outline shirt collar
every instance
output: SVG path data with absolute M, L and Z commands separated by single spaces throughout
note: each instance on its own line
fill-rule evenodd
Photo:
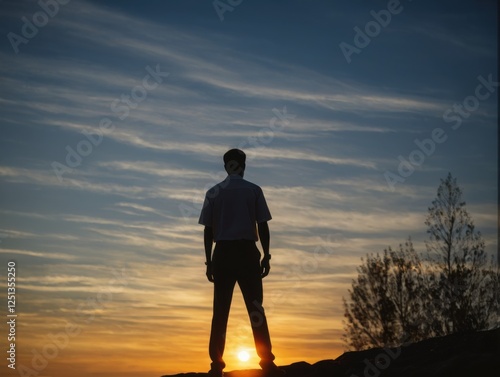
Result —
M 228 175 L 227 179 L 234 180 L 243 179 L 243 177 L 242 177 L 238 174 L 230 174 L 232 175 Z

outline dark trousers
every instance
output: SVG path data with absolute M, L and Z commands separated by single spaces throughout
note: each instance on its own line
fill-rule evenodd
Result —
M 236 241 L 221 241 L 217 242 L 212 260 L 213 265 L 214 285 L 213 315 L 209 348 L 209 354 L 212 361 L 211 369 L 223 369 L 225 365 L 223 358 L 225 344 L 227 325 L 234 287 L 237 282 L 241 290 L 251 323 L 257 353 L 261 360 L 261 366 L 270 363 L 274 360 L 266 317 L 262 306 L 263 298 L 263 290 L 260 266 L 260 253 L 254 241 L 240 240 Z

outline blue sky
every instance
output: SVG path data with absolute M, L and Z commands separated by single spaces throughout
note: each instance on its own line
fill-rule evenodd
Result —
M 262 186 L 273 216 L 271 231 L 272 272 L 265 282 L 271 332 L 279 364 L 334 358 L 342 352 L 342 301 L 363 255 L 402 243 L 411 235 L 417 250 L 425 251 L 425 215 L 441 180 L 450 172 L 457 178 L 469 211 L 492 254 L 497 251 L 497 22 L 495 1 L 367 1 L 334 3 L 327 1 L 232 1 L 221 19 L 212 1 L 73 1 L 57 3 L 47 0 L 45 9 L 36 1 L 0 1 L 2 40 L 0 47 L 0 104 L 2 132 L 0 162 L 0 260 L 3 266 L 12 258 L 18 263 L 19 313 L 18 363 L 31 366 L 32 352 L 52 343 L 48 334 L 62 334 L 68 321 L 82 329 L 40 372 L 61 375 L 73 368 L 72 375 L 156 375 L 208 368 L 207 344 L 211 311 L 211 286 L 204 277 L 202 229 L 197 222 L 205 190 L 223 178 L 222 153 L 240 145 L 248 154 L 246 178 Z M 231 368 L 243 367 L 230 355 L 241 347 L 253 348 L 241 300 L 235 295 L 227 350 Z M 357 29 L 372 35 L 365 47 L 356 42 Z M 350 45 L 358 51 L 346 58 L 340 45 Z M 374 25 L 374 13 L 386 21 L 386 26 Z M 35 19 L 37 31 L 22 25 Z M 98 299 L 94 306 L 82 307 L 87 301 Z M 397 172 L 412 163 L 413 171 Z M 426 144 L 420 151 L 415 140 Z

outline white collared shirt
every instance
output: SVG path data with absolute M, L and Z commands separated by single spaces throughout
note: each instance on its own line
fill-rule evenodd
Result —
M 268 221 L 272 219 L 271 215 L 264 196 L 262 189 L 257 185 L 245 180 L 240 175 L 229 175 L 226 179 L 213 187 L 207 191 L 203 207 L 198 223 L 213 228 L 214 237 L 214 241 L 229 240 L 258 240 L 258 235 L 256 225 L 258 223 Z

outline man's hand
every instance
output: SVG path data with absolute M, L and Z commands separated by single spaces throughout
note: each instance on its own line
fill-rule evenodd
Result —
M 263 278 L 267 276 L 269 274 L 270 270 L 270 258 L 266 256 L 265 255 L 261 262 L 261 277 Z
M 212 263 L 211 262 L 207 262 L 206 265 L 206 274 L 207 278 L 210 282 L 214 282 L 213 271 Z

